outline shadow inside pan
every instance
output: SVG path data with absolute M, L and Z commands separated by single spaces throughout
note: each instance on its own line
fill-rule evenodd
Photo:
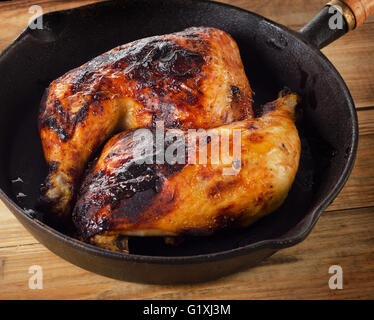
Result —
M 219 28 L 231 34 L 238 43 L 248 78 L 255 93 L 255 106 L 275 99 L 278 92 L 285 86 L 301 95 L 303 102 L 299 107 L 297 124 L 302 141 L 302 153 L 299 171 L 291 191 L 284 205 L 276 212 L 262 219 L 249 228 L 240 230 L 227 230 L 210 237 L 189 238 L 177 247 L 165 245 L 162 239 L 146 238 L 133 238 L 130 243 L 131 253 L 158 256 L 187 256 L 224 251 L 275 238 L 296 232 L 302 222 L 310 212 L 311 207 L 323 199 L 324 193 L 331 189 L 343 170 L 351 141 L 351 116 L 347 107 L 346 96 L 342 95 L 331 67 L 316 55 L 311 55 L 306 45 L 302 46 L 292 36 L 258 16 L 245 12 L 240 15 L 228 14 L 230 10 L 220 10 L 219 6 L 197 2 L 193 5 L 184 5 L 179 1 L 168 2 L 158 1 L 153 5 L 139 1 L 129 1 L 125 4 L 100 4 L 100 9 L 81 8 L 64 13 L 54 13 L 47 16 L 50 34 L 41 36 L 31 30 L 12 49 L 12 55 L 6 53 L 0 60 L 0 74 L 10 75 L 0 94 L 2 103 L 0 125 L 0 170 L 0 188 L 29 215 L 43 220 L 43 214 L 35 209 L 39 195 L 39 188 L 46 175 L 46 167 L 37 130 L 37 115 L 39 102 L 44 90 L 52 80 L 73 68 L 114 47 L 143 37 L 179 31 L 191 26 L 210 26 Z M 53 20 L 58 21 L 58 29 L 54 35 Z M 338 114 L 340 123 L 335 121 Z

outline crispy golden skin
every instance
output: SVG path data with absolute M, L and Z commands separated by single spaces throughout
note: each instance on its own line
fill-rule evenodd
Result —
M 51 83 L 42 100 L 39 115 L 39 129 L 46 160 L 49 166 L 49 173 L 42 191 L 42 201 L 56 218 L 65 218 L 69 215 L 76 190 L 87 162 L 96 150 L 114 133 L 124 129 L 144 127 L 152 127 L 157 120 L 163 120 L 167 128 L 210 128 L 246 118 L 252 114 L 252 93 L 242 65 L 238 48 L 234 40 L 225 32 L 212 28 L 191 28 L 178 33 L 142 39 L 116 48 L 67 73 Z
M 240 151 L 240 170 L 235 175 L 224 175 L 223 170 L 233 165 L 229 163 L 224 164 L 221 157 L 219 163 L 211 164 L 212 152 L 208 153 L 207 164 L 158 164 L 137 164 L 134 160 L 134 149 L 136 145 L 134 138 L 134 130 L 127 130 L 113 137 L 106 145 L 101 155 L 92 167 L 81 188 L 80 195 L 73 214 L 73 220 L 83 238 L 99 246 L 116 250 L 116 239 L 124 235 L 151 236 L 172 236 L 190 234 L 207 234 L 230 226 L 245 227 L 278 208 L 284 201 L 291 187 L 298 169 L 300 153 L 300 140 L 294 122 L 294 110 L 297 103 L 297 95 L 286 93 L 277 100 L 264 105 L 260 115 L 207 130 L 208 135 L 214 131 L 229 138 L 231 154 L 233 149 L 233 129 L 240 130 L 241 136 Z M 208 139 L 207 146 L 208 151 L 213 141 Z M 197 144 L 197 152 L 204 144 Z

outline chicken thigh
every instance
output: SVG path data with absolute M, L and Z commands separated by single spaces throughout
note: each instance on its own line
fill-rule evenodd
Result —
M 59 222 L 68 218 L 87 163 L 100 146 L 113 134 L 122 130 L 144 127 L 154 127 L 155 121 L 163 121 L 166 128 L 211 128 L 247 118 L 252 115 L 252 92 L 245 74 L 236 42 L 226 33 L 216 28 L 188 28 L 177 33 L 143 39 L 117 47 L 95 58 L 82 66 L 72 70 L 51 83 L 44 96 L 41 103 L 38 122 L 44 153 L 50 171 L 43 186 L 41 199 L 51 219 Z M 171 233 L 180 230 L 169 227 Z M 165 192 L 164 198 L 170 194 Z
M 196 131 L 192 136 L 198 138 L 202 135 L 212 138 L 196 140 L 196 149 L 190 152 L 190 145 L 186 141 L 183 148 L 184 162 L 171 164 L 139 161 L 139 152 L 134 152 L 140 142 L 134 137 L 137 130 L 127 130 L 115 136 L 106 144 L 101 155 L 94 163 L 89 171 L 81 188 L 79 198 L 73 212 L 73 220 L 82 238 L 98 246 L 113 250 L 121 250 L 119 239 L 124 236 L 160 236 L 205 235 L 227 227 L 246 227 L 263 216 L 277 209 L 284 201 L 291 187 L 298 169 L 300 154 L 300 140 L 294 122 L 294 111 L 298 99 L 297 95 L 287 92 L 282 92 L 277 100 L 264 105 L 254 117 L 203 131 Z M 212 160 L 216 155 L 212 143 L 215 132 L 220 138 L 218 151 L 222 151 L 224 140 L 228 141 L 230 154 L 232 161 L 224 161 L 223 153 L 219 152 L 220 156 L 218 162 Z M 201 163 L 199 150 L 207 146 L 207 161 Z M 239 153 L 235 152 L 235 138 L 240 136 Z M 198 157 L 194 163 L 190 163 L 190 157 Z M 146 159 L 155 160 L 156 152 L 152 152 L 152 157 Z M 164 148 L 171 146 L 165 142 Z M 165 129 L 166 133 L 174 129 Z M 235 135 L 235 131 L 241 134 Z

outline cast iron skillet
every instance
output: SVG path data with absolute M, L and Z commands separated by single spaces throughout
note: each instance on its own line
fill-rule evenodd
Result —
M 348 178 L 354 162 L 358 140 L 358 129 L 356 113 L 350 93 L 340 75 L 319 49 L 347 32 L 352 21 L 343 20 L 343 29 L 329 30 L 328 21 L 331 16 L 327 7 L 306 27 L 299 32 L 295 32 L 251 12 L 216 2 L 184 0 L 162 1 L 129 0 L 104 2 L 69 10 L 54 12 L 43 15 L 44 30 L 27 28 L 0 56 L 0 112 L 0 197 L 17 218 L 35 238 L 56 254 L 76 265 L 99 274 L 122 280 L 152 283 L 186 283 L 210 280 L 256 264 L 280 249 L 297 244 L 307 236 L 323 211 L 337 195 Z M 177 247 L 166 247 L 160 238 L 133 239 L 130 245 L 131 254 L 110 252 L 79 241 L 42 223 L 43 214 L 35 209 L 41 184 L 46 174 L 46 168 L 36 124 L 38 106 L 44 89 L 53 80 L 69 70 L 114 47 L 140 38 L 179 31 L 191 26 L 210 26 L 219 28 L 231 34 L 238 43 L 249 80 L 255 92 L 256 105 L 275 99 L 279 90 L 286 86 L 301 95 L 303 101 L 298 112 L 298 124 L 302 141 L 302 154 L 299 172 L 285 204 L 277 211 L 247 229 L 222 232 L 211 237 L 189 239 Z

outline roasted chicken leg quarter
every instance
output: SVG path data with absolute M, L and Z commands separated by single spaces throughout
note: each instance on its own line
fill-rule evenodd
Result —
M 49 173 L 42 190 L 42 202 L 47 207 L 45 211 L 58 221 L 63 220 L 69 217 L 74 199 L 87 163 L 100 146 L 113 134 L 121 130 L 145 127 L 153 127 L 156 121 L 163 121 L 166 128 L 211 128 L 247 118 L 252 115 L 252 92 L 245 74 L 237 45 L 230 35 L 217 28 L 189 28 L 177 33 L 138 40 L 115 48 L 95 58 L 82 66 L 72 70 L 51 83 L 42 100 L 38 120 L 40 133 L 45 157 L 49 167 Z M 180 228 L 170 228 L 171 233 Z
M 230 169 L 230 163 L 225 163 L 222 159 L 214 164 L 212 160 L 214 149 L 208 148 L 206 164 L 189 164 L 187 160 L 185 164 L 140 164 L 133 151 L 137 144 L 134 138 L 134 130 L 127 130 L 113 137 L 106 145 L 102 153 L 90 170 L 80 190 L 80 195 L 73 213 L 73 220 L 82 238 L 98 246 L 113 250 L 121 250 L 119 239 L 124 236 L 158 236 L 203 235 L 228 227 L 246 227 L 261 217 L 277 209 L 284 201 L 291 187 L 298 169 L 300 154 L 300 140 L 294 122 L 294 110 L 297 103 L 297 95 L 290 93 L 283 93 L 277 100 L 265 105 L 256 116 L 207 130 L 206 134 L 210 134 L 214 131 L 227 138 L 230 145 L 230 150 L 234 150 L 234 130 L 241 132 L 240 155 L 240 170 L 234 174 L 223 174 L 225 169 Z M 209 148 L 213 140 L 206 139 Z M 196 153 L 203 145 L 198 143 Z M 190 150 L 185 148 L 186 154 Z

